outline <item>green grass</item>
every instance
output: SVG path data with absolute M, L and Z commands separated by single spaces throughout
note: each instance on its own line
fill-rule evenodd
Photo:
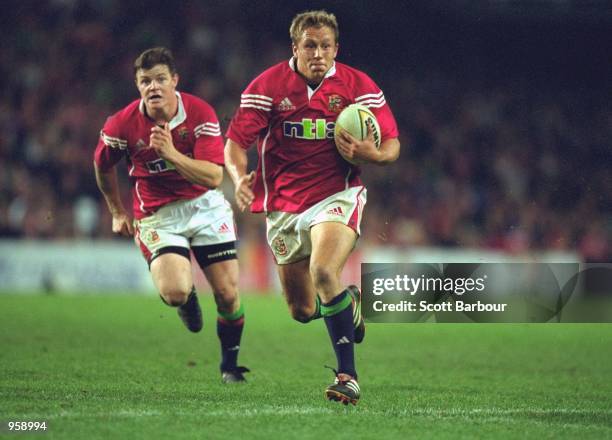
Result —
M 218 371 L 219 352 L 211 297 L 204 295 L 205 329 L 201 334 L 188 334 L 172 310 L 153 297 L 121 296 L 0 296 L 0 420 L 48 420 L 49 430 L 43 435 L 33 433 L 32 438 L 116 439 L 189 438 L 337 438 L 577 438 L 612 438 L 612 325 L 550 324 L 531 325 L 519 324 L 369 324 L 365 343 L 356 350 L 363 399 L 356 408 L 325 401 L 322 392 L 333 376 L 323 365 L 335 363 L 323 322 L 302 325 L 291 321 L 281 298 L 270 296 L 246 296 L 247 320 L 240 361 L 252 369 L 247 385 L 223 386 Z M 4 438 L 28 438 L 4 432 Z

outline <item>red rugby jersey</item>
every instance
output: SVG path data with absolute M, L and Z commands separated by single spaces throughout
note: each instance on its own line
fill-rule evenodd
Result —
M 151 129 L 156 124 L 144 114 L 144 101 L 136 100 L 120 111 L 109 117 L 100 133 L 100 138 L 94 154 L 94 160 L 101 171 L 107 171 L 125 157 L 132 183 L 133 209 L 134 217 L 139 219 L 149 215 L 165 204 L 182 199 L 192 199 L 206 192 L 207 188 L 191 183 L 179 174 L 170 163 L 159 157 L 155 151 L 148 147 Z M 169 124 L 172 134 L 173 142 L 178 151 L 195 159 L 208 161 L 224 166 L 223 143 L 219 123 L 214 109 L 204 101 L 190 94 L 178 92 L 178 112 Z
M 340 111 L 349 104 L 358 103 L 365 105 L 376 115 L 381 128 L 382 140 L 398 137 L 398 129 L 393 115 L 380 88 L 365 73 L 336 61 L 319 86 L 313 91 L 296 71 L 293 58 L 288 62 L 282 62 L 268 69 L 252 81 L 241 96 L 241 103 L 225 135 L 246 149 L 256 141 L 259 157 L 254 188 L 255 199 L 251 208 L 253 212 L 274 211 L 300 213 L 327 197 L 344 189 L 362 184 L 359 178 L 360 169 L 350 164 L 339 155 L 334 142 L 334 125 Z

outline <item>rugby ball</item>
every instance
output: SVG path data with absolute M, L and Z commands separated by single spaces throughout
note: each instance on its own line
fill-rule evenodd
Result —
M 334 131 L 334 139 L 337 139 L 342 128 L 359 140 L 367 139 L 368 131 L 368 126 L 373 135 L 376 148 L 380 148 L 381 140 L 380 127 L 374 114 L 366 106 L 359 104 L 351 104 L 341 111 L 336 121 Z M 350 159 L 343 156 L 344 159 L 353 164 L 364 163 L 357 159 Z M 339 149 L 339 153 L 342 154 Z

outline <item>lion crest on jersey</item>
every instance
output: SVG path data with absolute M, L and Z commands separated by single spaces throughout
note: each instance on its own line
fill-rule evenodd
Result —
M 183 140 L 187 139 L 188 133 L 189 135 L 189 130 L 184 126 L 183 126 L 178 129 L 178 133 L 181 139 Z
M 273 247 L 275 252 L 280 256 L 284 256 L 286 255 L 288 251 L 286 245 L 282 237 L 278 237 L 273 240 Z
M 337 94 L 333 94 L 329 96 L 328 107 L 329 110 L 335 113 L 340 113 L 344 107 L 343 98 Z

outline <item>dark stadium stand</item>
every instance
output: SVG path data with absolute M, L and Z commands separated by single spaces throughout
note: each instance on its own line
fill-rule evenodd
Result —
M 586 261 L 610 261 L 612 254 L 612 95 L 612 62 L 606 50 L 612 46 L 612 14 L 579 10 L 576 14 L 566 13 L 562 2 L 554 2 L 553 15 L 533 12 L 529 20 L 517 21 L 523 10 L 486 9 L 487 14 L 459 10 L 442 1 L 404 3 L 394 12 L 391 1 L 377 5 L 377 13 L 364 15 L 355 1 L 331 9 L 340 18 L 340 57 L 377 78 L 399 122 L 403 151 L 398 163 L 386 168 L 367 167 L 363 172 L 370 189 L 363 236 L 367 243 L 490 248 L 516 252 L 537 249 L 578 250 Z M 241 13 L 243 2 L 229 1 L 203 7 L 203 3 L 182 2 L 170 11 L 166 3 L 155 1 L 143 5 L 107 0 L 51 2 L 45 8 L 33 1 L 18 2 L 3 19 L 5 33 L 0 56 L 0 237 L 49 238 L 110 237 L 110 218 L 95 185 L 91 155 L 104 119 L 137 95 L 132 76 L 131 61 L 143 48 L 165 44 L 175 52 L 181 76 L 179 88 L 202 96 L 214 105 L 225 128 L 248 81 L 266 66 L 289 56 L 290 44 L 286 26 L 296 8 L 265 1 L 248 14 Z M 239 226 L 249 229 L 252 216 L 242 215 Z

